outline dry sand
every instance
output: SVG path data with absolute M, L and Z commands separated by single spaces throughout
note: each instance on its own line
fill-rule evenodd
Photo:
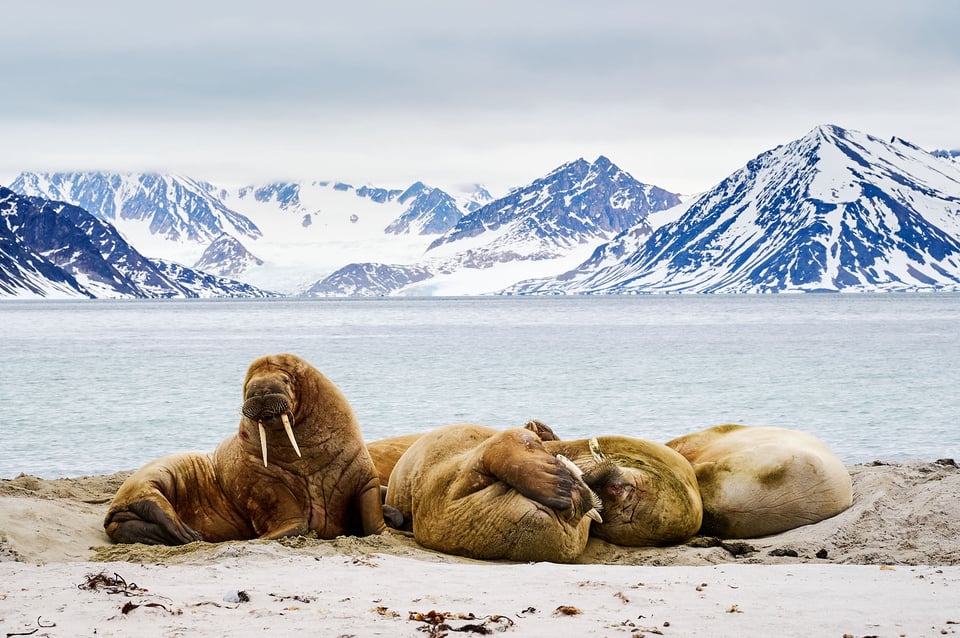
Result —
M 444 555 L 419 547 L 411 538 L 399 534 L 325 541 L 306 538 L 214 544 L 196 543 L 178 548 L 109 544 L 101 525 L 107 504 L 126 474 L 50 480 L 26 476 L 0 481 L 0 628 L 8 636 L 234 636 L 266 631 L 267 635 L 366 636 L 478 635 L 489 632 L 523 636 L 941 636 L 960 632 L 960 469 L 951 461 L 853 465 L 854 505 L 833 519 L 766 538 L 723 542 L 701 537 L 678 547 L 633 549 L 592 540 L 578 565 L 483 562 Z

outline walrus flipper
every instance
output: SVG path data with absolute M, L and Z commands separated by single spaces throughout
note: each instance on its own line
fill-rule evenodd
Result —
M 106 532 L 115 543 L 139 543 L 155 545 L 180 545 L 203 540 L 202 535 L 184 523 L 172 510 L 168 513 L 161 505 L 152 500 L 143 500 L 128 504 L 124 509 L 109 512 L 105 524 Z
M 487 442 L 482 464 L 485 471 L 498 480 L 502 481 L 528 498 L 557 511 L 567 513 L 578 519 L 594 506 L 590 488 L 564 463 L 545 449 L 539 437 L 523 427 L 499 432 Z
M 381 534 L 387 531 L 387 523 L 384 516 L 383 499 L 381 495 L 381 487 L 378 475 L 373 471 L 369 482 L 357 494 L 356 501 L 359 512 L 363 535 L 372 535 Z M 402 525 L 402 514 L 393 508 L 399 514 Z

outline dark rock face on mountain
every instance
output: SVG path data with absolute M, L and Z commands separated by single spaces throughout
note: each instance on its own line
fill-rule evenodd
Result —
M 7 189 L 0 186 L 0 297 L 80 297 L 93 298 L 92 294 L 81 286 L 74 277 L 49 260 L 24 241 L 19 234 L 27 223 L 30 215 L 35 214 L 35 207 L 28 201 Z
M 35 197 L 24 197 L 0 186 L 0 209 L 3 215 L 2 238 L 5 244 L 4 256 L 16 265 L 4 269 L 2 291 L 9 296 L 61 296 L 121 298 L 145 298 L 223 296 L 265 296 L 269 294 L 248 285 L 216 277 L 164 262 L 155 262 L 143 256 L 127 243 L 114 227 L 77 206 Z

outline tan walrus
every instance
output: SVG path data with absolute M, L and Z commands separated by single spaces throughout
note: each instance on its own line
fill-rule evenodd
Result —
M 390 475 L 397 462 L 402 455 L 424 433 L 414 433 L 382 439 L 367 443 L 367 448 L 376 466 L 383 488 L 388 485 Z M 530 420 L 523 427 L 534 432 L 544 441 L 558 440 L 550 427 L 538 420 Z
M 610 543 L 627 546 L 658 546 L 681 543 L 693 537 L 701 526 L 703 507 L 696 477 L 689 462 L 675 451 L 660 443 L 624 436 L 603 436 L 590 439 L 545 442 L 544 446 L 549 452 L 568 458 L 585 473 L 595 473 L 601 464 L 613 464 L 618 471 L 616 476 L 594 488 L 602 503 L 602 520 L 592 524 L 591 534 Z
M 237 434 L 223 441 L 212 454 L 180 453 L 152 461 L 129 477 L 120 487 L 103 522 L 107 533 L 114 542 L 176 545 L 201 540 L 213 542 L 291 536 L 315 532 L 320 538 L 385 532 L 378 477 L 350 405 L 337 387 L 309 363 L 291 353 L 260 357 L 250 364 L 243 386 L 242 416 Z
M 777 533 L 826 519 L 847 509 L 852 504 L 852 480 L 844 464 L 823 442 L 811 434 L 782 428 L 720 425 L 674 439 L 666 444 L 687 458 L 696 472 L 704 507 L 703 534 L 729 538 L 753 538 Z
M 480 559 L 500 559 L 523 561 L 572 562 L 583 552 L 589 536 L 590 522 L 601 519 L 596 509 L 600 502 L 590 486 L 602 486 L 613 477 L 608 468 L 586 476 L 571 462 L 547 451 L 537 433 L 523 427 L 500 431 L 480 425 L 460 424 L 442 427 L 420 435 L 400 457 L 391 473 L 385 503 L 400 511 L 418 543 L 430 549 Z

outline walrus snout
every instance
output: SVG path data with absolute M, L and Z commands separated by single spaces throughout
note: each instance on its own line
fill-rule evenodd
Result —
M 256 421 L 260 421 L 279 416 L 284 413 L 290 412 L 290 403 L 286 396 L 278 393 L 273 393 L 269 394 L 256 394 L 247 398 L 244 402 L 241 411 L 244 416 Z
M 241 409 L 241 413 L 247 418 L 257 422 L 261 446 L 261 451 L 264 467 L 268 467 L 267 436 L 264 422 L 277 417 L 281 419 L 286 434 L 298 457 L 302 456 L 292 428 L 293 422 L 293 416 L 287 395 L 269 386 L 251 385 L 247 393 L 247 397 Z

